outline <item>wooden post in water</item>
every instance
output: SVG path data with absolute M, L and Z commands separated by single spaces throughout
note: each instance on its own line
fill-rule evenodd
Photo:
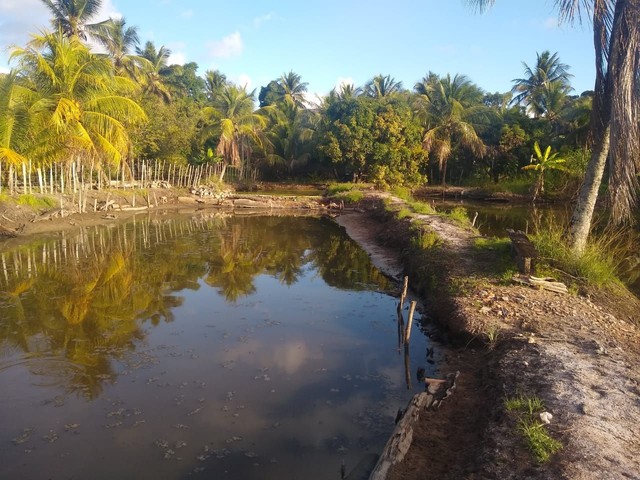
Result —
M 401 312 L 403 308 L 403 305 L 406 299 L 408 288 L 408 276 L 405 276 L 404 279 L 403 284 L 403 288 L 401 293 L 400 300 L 398 307 L 398 311 Z
M 411 301 L 410 306 L 407 325 L 406 327 L 404 340 L 406 346 L 409 342 L 411 333 L 411 329 L 417 301 Z

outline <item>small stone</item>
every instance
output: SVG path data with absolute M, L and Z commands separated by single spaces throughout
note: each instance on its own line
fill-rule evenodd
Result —
M 554 416 L 550 413 L 545 411 L 546 412 L 541 412 L 539 415 L 541 421 L 545 424 L 550 424 L 553 417 Z

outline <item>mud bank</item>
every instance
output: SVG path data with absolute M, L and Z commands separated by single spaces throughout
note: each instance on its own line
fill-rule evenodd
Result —
M 640 301 L 626 292 L 591 292 L 590 296 L 564 295 L 506 283 L 492 273 L 495 256 L 491 251 L 479 251 L 473 246 L 477 233 L 452 223 L 437 215 L 416 215 L 398 220 L 395 213 L 404 206 L 400 200 L 378 195 L 368 199 L 365 214 L 341 216 L 338 220 L 384 269 L 385 262 L 396 277 L 398 268 L 409 275 L 412 288 L 422 298 L 430 316 L 449 332 L 441 375 L 460 371 L 456 392 L 439 410 L 423 412 L 415 428 L 413 443 L 406 458 L 390 470 L 387 479 L 463 478 L 538 479 L 556 478 L 591 479 L 640 478 L 640 441 L 635 433 L 640 417 L 640 372 L 637 367 L 640 356 L 640 333 L 637 327 Z M 524 420 L 540 425 L 562 448 L 547 461 L 539 461 L 523 433 Z M 524 416 L 508 407 L 506 399 L 540 399 L 541 409 Z M 435 234 L 437 239 L 430 248 L 417 248 L 415 238 L 428 232 Z M 537 418 L 543 410 L 552 416 L 549 424 L 544 424 Z

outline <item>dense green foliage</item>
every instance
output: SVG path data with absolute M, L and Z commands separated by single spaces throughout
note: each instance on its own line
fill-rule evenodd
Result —
M 533 189 L 537 176 L 521 170 L 529 163 L 535 143 L 551 146 L 566 161 L 567 176 L 547 172 L 545 179 L 550 191 L 577 187 L 585 165 L 591 93 L 571 97 L 569 66 L 562 64 L 557 53 L 542 52 L 531 69 L 525 62 L 524 78 L 515 80 L 513 93 L 487 93 L 463 74 L 437 74 L 429 71 L 410 91 L 390 75 L 377 75 L 360 87 L 343 84 L 323 98 L 312 99 L 300 74 L 288 71 L 256 92 L 230 82 L 222 71 L 207 71 L 200 77 L 197 64 L 168 65 L 170 50 L 147 41 L 142 47 L 138 32 L 119 18 L 91 25 L 99 1 L 89 2 L 93 10 L 83 10 L 84 0 L 49 2 L 54 32 L 37 35 L 27 46 L 14 48 L 15 70 L 0 78 L 0 161 L 17 167 L 25 161 L 37 166 L 78 161 L 90 164 L 118 166 L 140 159 L 187 164 L 216 163 L 223 178 L 227 166 L 259 172 L 257 177 L 269 180 L 334 180 L 372 183 L 381 188 L 422 185 L 428 182 L 467 184 L 509 182 Z M 105 47 L 107 55 L 93 54 L 87 45 L 87 36 Z

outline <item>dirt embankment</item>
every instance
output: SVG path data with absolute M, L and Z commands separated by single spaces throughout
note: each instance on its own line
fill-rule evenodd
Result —
M 185 211 L 215 208 L 234 213 L 252 213 L 257 212 L 322 214 L 335 210 L 335 206 L 320 197 L 290 195 L 286 196 L 275 196 L 264 194 L 244 194 L 228 192 L 211 192 L 200 189 L 194 194 L 185 190 L 156 188 L 144 190 L 88 191 L 82 201 L 84 212 L 78 214 L 78 198 L 69 194 L 60 197 L 34 196 L 39 202 L 35 206 L 21 205 L 12 199 L 0 204 L 0 238 L 10 236 L 23 236 L 103 224 L 123 220 L 135 215 L 161 211 Z
M 422 296 L 429 311 L 450 334 L 453 341 L 447 349 L 442 375 L 460 370 L 456 393 L 448 399 L 438 411 L 425 412 L 414 433 L 414 442 L 405 460 L 392 469 L 389 479 L 461 478 L 534 479 L 601 479 L 640 478 L 640 437 L 636 434 L 640 420 L 640 332 L 637 326 L 640 315 L 640 301 L 626 292 L 611 293 L 595 292 L 590 297 L 556 293 L 508 284 L 492 275 L 494 255 L 474 248 L 475 233 L 438 216 L 420 214 L 399 221 L 383 207 L 381 200 L 374 200 L 365 215 L 340 217 L 339 222 L 367 248 L 378 250 L 394 260 L 408 273 L 413 288 Z M 541 463 L 534 457 L 522 433 L 522 416 L 507 410 L 504 399 L 540 398 L 546 412 L 552 414 L 551 423 L 542 427 L 563 446 L 549 461 Z M 437 233 L 441 242 L 418 254 L 409 239 L 416 234 L 416 228 Z M 401 207 L 401 201 L 388 199 L 392 209 Z

